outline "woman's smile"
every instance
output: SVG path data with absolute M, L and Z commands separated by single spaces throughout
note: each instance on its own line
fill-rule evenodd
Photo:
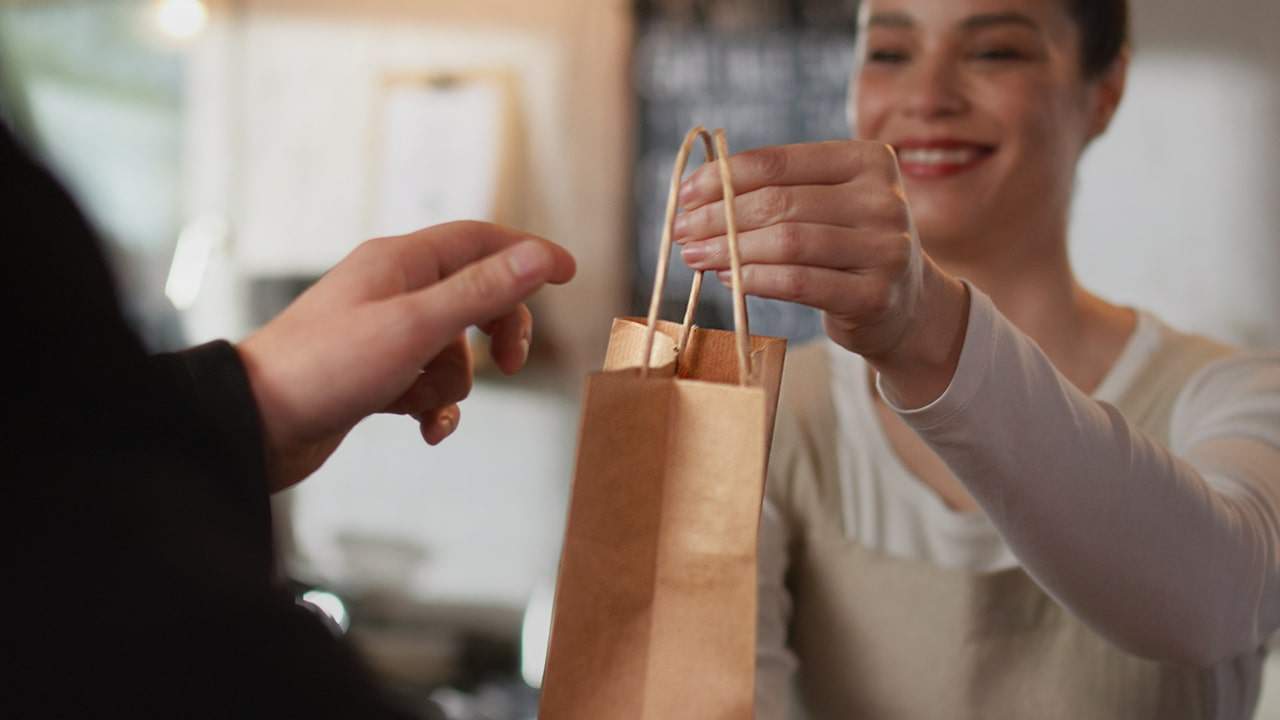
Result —
M 989 158 L 996 150 L 996 146 L 951 138 L 909 139 L 891 143 L 897 153 L 902 174 L 909 179 L 920 180 L 947 178 L 965 173 L 976 168 Z

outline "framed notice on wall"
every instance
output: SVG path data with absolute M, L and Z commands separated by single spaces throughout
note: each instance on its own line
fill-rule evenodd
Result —
M 467 219 L 513 222 L 507 200 L 512 173 L 513 123 L 510 79 L 505 73 L 490 71 L 443 72 L 390 74 L 383 79 L 373 125 L 370 175 L 367 202 L 368 231 L 372 235 L 400 234 L 438 223 Z
M 221 109 L 233 100 L 243 121 L 222 149 L 200 153 L 205 167 L 224 168 L 220 178 L 209 172 L 201 180 L 202 186 L 228 188 L 222 202 L 233 214 L 233 252 L 238 267 L 248 276 L 316 277 L 326 271 L 367 238 L 459 218 L 507 219 L 503 188 L 519 182 L 508 162 L 513 149 L 517 64 L 509 57 L 456 62 L 438 37 L 406 32 L 393 41 L 372 25 L 302 23 L 268 14 L 255 14 L 247 21 L 243 49 L 226 50 L 216 66 L 234 66 L 235 53 L 243 54 L 244 88 L 202 102 Z M 225 123 L 223 117 L 206 110 L 199 131 Z

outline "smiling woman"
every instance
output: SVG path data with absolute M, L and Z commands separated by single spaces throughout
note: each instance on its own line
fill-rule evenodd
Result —
M 1066 219 L 1075 175 L 1075 163 L 1087 144 L 1106 128 L 1122 94 L 1127 61 L 1122 44 L 1115 44 L 1109 57 L 1085 58 L 1086 37 L 1124 37 L 1123 13 L 1116 24 L 1087 29 L 1063 2 L 1033 3 L 926 3 L 914 12 L 894 6 L 883 12 L 868 3 L 867 26 L 850 100 L 858 137 L 889 143 L 899 150 L 902 170 L 918 229 L 932 253 L 972 252 L 979 237 L 990 250 L 1010 251 L 1013 241 L 992 231 L 1001 226 L 1016 234 L 1029 225 L 1061 230 L 1041 237 L 1041 244 L 1018 243 L 1024 253 L 1041 255 L 1065 244 Z
M 1108 127 L 1124 93 L 1129 60 L 1127 4 L 1118 0 L 865 0 L 849 98 L 854 140 L 758 149 L 733 158 L 745 288 L 752 293 L 821 308 L 828 340 L 792 353 L 784 382 L 762 531 L 758 708 L 761 719 L 783 716 L 797 669 L 801 698 L 815 717 L 1248 718 L 1257 702 L 1265 640 L 1280 622 L 1280 355 L 1248 353 L 1172 329 L 1149 313 L 1111 303 L 1083 289 L 1073 274 L 1066 245 L 1079 158 Z M 705 168 L 686 181 L 678 230 L 686 261 L 696 268 L 723 272 L 727 265 L 715 172 Z

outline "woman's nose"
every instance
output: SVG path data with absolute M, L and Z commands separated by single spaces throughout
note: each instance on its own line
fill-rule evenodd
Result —
M 922 60 L 916 62 L 903 80 L 906 84 L 904 109 L 907 114 L 916 118 L 929 119 L 954 116 L 963 113 L 968 105 L 957 77 L 953 63 L 940 60 Z

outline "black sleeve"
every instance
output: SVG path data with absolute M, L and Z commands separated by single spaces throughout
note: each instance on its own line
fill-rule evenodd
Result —
M 216 341 L 182 352 L 150 357 L 150 384 L 170 396 L 154 398 L 155 407 L 174 406 L 175 416 L 162 419 L 157 430 L 166 434 L 169 447 L 182 455 L 188 464 L 219 469 L 217 481 L 207 489 L 211 498 L 230 509 L 235 508 L 237 517 L 243 521 L 239 527 L 227 529 L 247 536 L 258 551 L 249 561 L 263 574 L 271 574 L 273 561 L 270 511 L 267 496 L 266 464 L 259 416 L 243 365 L 235 348 L 228 342 Z M 184 426 L 203 429 L 198 433 L 167 430 Z
M 1 269 L 8 347 L 3 353 L 3 442 L 0 520 L 5 536 L 4 584 L 8 607 L 0 651 L 0 666 L 7 668 L 0 694 L 0 717 L 401 717 L 351 650 L 310 613 L 297 607 L 276 579 L 259 418 L 238 352 L 224 341 L 173 355 L 149 357 L 122 317 L 104 261 L 87 222 L 57 183 L 18 147 L 0 123 L 0 211 L 6 255 Z

